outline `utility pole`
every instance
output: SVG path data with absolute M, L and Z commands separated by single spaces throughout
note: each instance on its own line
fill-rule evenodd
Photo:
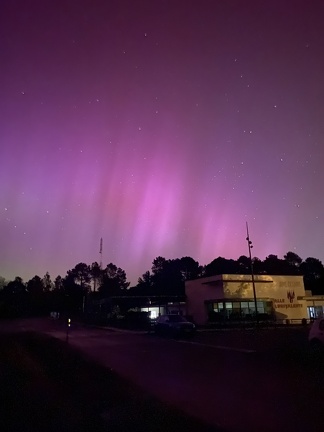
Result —
M 246 227 L 247 235 L 246 239 L 248 244 L 249 255 L 250 263 L 251 275 L 252 281 L 253 293 L 255 308 L 256 320 L 257 326 L 259 322 L 257 306 L 257 301 L 255 284 L 254 271 L 253 266 L 253 262 L 252 257 L 251 250 L 253 247 L 251 239 L 250 241 L 249 233 L 248 224 L 246 221 Z

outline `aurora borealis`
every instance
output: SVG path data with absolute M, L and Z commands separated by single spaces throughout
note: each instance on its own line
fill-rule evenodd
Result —
M 219 256 L 236 259 L 247 254 L 245 223 L 248 222 L 255 255 L 262 259 L 271 253 L 282 257 L 289 249 L 304 258 L 311 256 L 324 260 L 323 234 L 324 204 L 322 197 L 324 181 L 324 79 L 324 5 L 323 1 L 193 0 L 24 0 L 5 1 L 0 10 L 1 59 L 0 76 L 0 180 L 0 274 L 9 280 L 18 275 L 26 280 L 38 273 L 41 277 L 48 271 L 53 278 L 82 262 L 89 264 L 99 260 L 99 243 L 103 237 L 103 264 L 111 262 L 124 269 L 132 285 L 148 269 L 155 257 L 176 258 L 191 256 L 203 266 Z

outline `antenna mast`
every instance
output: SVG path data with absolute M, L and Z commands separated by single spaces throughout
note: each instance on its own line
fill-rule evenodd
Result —
M 101 237 L 100 242 L 100 252 L 99 250 L 100 256 L 100 270 L 102 270 L 102 260 L 103 244 L 103 240 Z

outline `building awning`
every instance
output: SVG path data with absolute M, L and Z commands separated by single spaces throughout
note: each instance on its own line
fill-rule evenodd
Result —
M 203 302 L 206 303 L 211 303 L 230 302 L 254 302 L 254 298 L 253 297 L 245 298 L 240 297 L 236 297 L 234 298 L 226 298 L 212 299 L 208 299 Z M 257 302 L 264 301 L 272 301 L 274 300 L 268 297 L 263 297 L 261 298 L 256 298 Z
M 222 286 L 224 282 L 225 283 L 253 283 L 252 279 L 247 280 L 237 279 L 226 279 L 224 280 L 217 280 L 213 281 L 203 282 L 202 285 L 217 286 Z M 273 281 L 271 280 L 256 280 L 255 278 L 254 283 L 257 284 L 273 283 Z

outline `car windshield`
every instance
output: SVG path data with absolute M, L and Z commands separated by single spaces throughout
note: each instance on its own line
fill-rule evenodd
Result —
M 170 315 L 169 317 L 168 315 L 169 322 L 186 322 L 187 320 L 181 316 L 179 315 Z

